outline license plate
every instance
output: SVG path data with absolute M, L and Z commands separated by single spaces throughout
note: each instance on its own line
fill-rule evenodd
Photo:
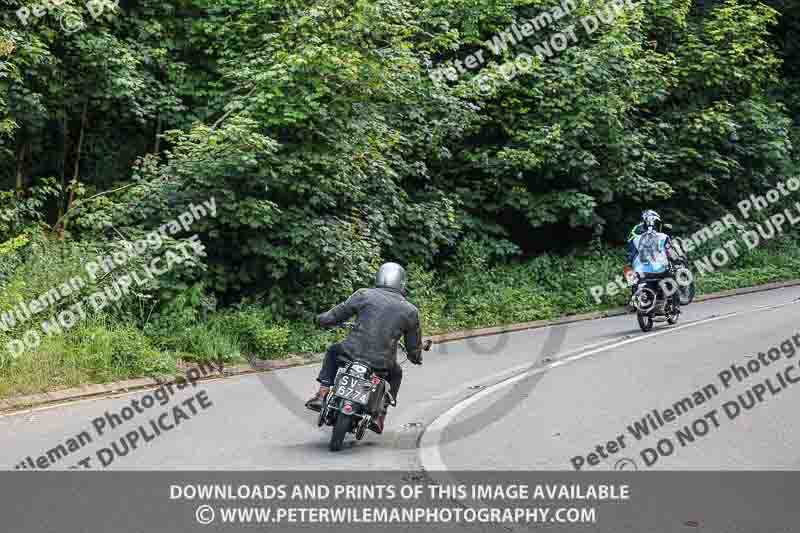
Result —
M 341 376 L 335 391 L 336 396 L 362 404 L 367 404 L 371 392 L 372 386 L 372 382 L 345 374 Z

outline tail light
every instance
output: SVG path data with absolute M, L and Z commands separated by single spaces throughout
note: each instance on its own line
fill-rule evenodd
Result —
M 377 385 L 380 384 L 380 378 L 377 376 L 373 376 L 371 381 L 373 385 Z
M 344 408 L 344 412 L 349 414 L 350 413 L 352 412 L 352 405 L 348 403 L 349 404 L 345 404 Z

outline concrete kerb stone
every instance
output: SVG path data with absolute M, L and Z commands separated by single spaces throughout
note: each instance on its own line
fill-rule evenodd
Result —
M 158 378 L 140 378 L 99 385 L 89 385 L 44 393 L 9 398 L 0 400 L 0 413 L 10 413 L 65 402 L 69 402 L 124 393 L 156 388 L 167 382 L 175 382 L 175 376 L 166 376 Z M 494 327 L 460 331 L 430 336 L 426 338 L 437 344 L 559 325 L 624 315 L 630 312 L 624 308 L 616 308 L 608 310 L 567 316 L 556 319 L 537 321 Z M 198 382 L 314 364 L 319 364 L 324 354 L 293 354 L 289 358 L 280 360 L 265 360 L 249 365 L 216 368 L 216 375 L 199 376 Z M 696 297 L 694 301 L 699 302 L 796 286 L 800 286 L 800 279 L 772 283 L 751 287 L 728 290 Z

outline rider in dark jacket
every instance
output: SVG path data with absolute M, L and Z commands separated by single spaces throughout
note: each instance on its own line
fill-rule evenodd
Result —
M 347 360 L 357 358 L 369 363 L 374 369 L 387 371 L 391 394 L 396 401 L 402 378 L 402 369 L 397 362 L 397 346 L 400 336 L 404 337 L 408 360 L 415 364 L 422 364 L 421 328 L 418 309 L 404 298 L 407 280 L 405 271 L 399 264 L 387 263 L 381 266 L 376 276 L 375 288 L 359 289 L 345 301 L 317 318 L 319 325 L 323 327 L 331 327 L 342 324 L 355 315 L 358 319 L 344 341 L 332 345 L 327 353 L 317 380 L 320 384 L 319 391 L 305 405 L 312 410 L 321 410 L 323 401 L 334 381 L 338 367 L 339 356 Z

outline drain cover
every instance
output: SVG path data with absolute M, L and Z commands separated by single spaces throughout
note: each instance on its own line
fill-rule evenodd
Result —
M 475 386 L 470 386 L 469 389 L 473 390 L 482 388 L 485 386 L 481 385 L 473 385 Z
M 422 427 L 423 424 L 420 422 L 411 422 L 403 425 L 403 428 L 408 429 L 417 428 Z

